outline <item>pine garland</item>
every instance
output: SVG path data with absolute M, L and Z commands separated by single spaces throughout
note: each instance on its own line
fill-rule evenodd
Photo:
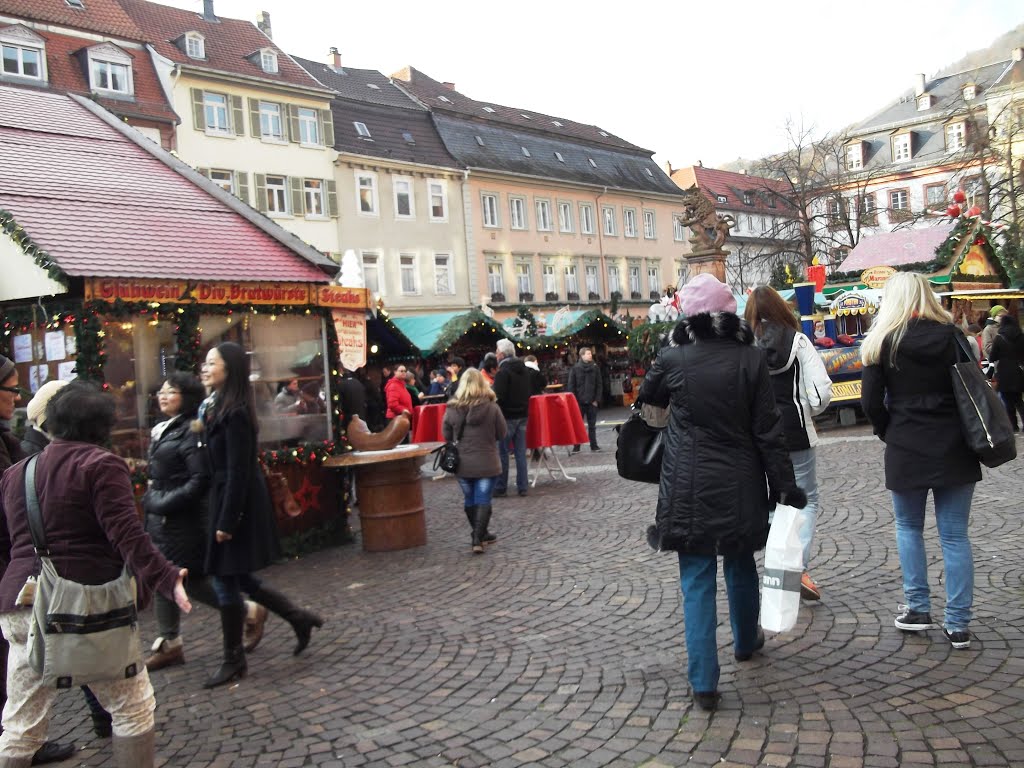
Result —
M 670 321 L 657 323 L 644 323 L 632 329 L 629 334 L 627 341 L 627 348 L 632 359 L 641 364 L 646 364 L 655 358 L 663 345 L 663 341 L 676 325 L 678 321 Z
M 46 271 L 49 277 L 67 287 L 69 278 L 53 257 L 39 245 L 35 243 L 23 227 L 17 223 L 13 213 L 0 207 L 0 229 L 16 243 L 26 255 L 30 256 L 39 267 Z

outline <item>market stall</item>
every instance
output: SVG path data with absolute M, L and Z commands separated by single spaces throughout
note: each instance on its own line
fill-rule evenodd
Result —
M 446 360 L 454 356 L 462 357 L 470 365 L 478 365 L 485 353 L 494 351 L 497 339 L 509 337 L 501 323 L 478 309 L 474 309 L 467 312 L 452 312 L 394 317 L 390 320 L 414 346 L 420 358 L 437 361 Z

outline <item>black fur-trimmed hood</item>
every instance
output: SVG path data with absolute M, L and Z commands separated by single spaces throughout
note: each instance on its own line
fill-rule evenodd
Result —
M 679 345 L 718 339 L 731 339 L 745 345 L 751 345 L 755 342 L 753 333 L 745 321 L 733 313 L 725 312 L 701 313 L 684 318 L 675 327 L 672 332 L 672 340 L 674 344 Z

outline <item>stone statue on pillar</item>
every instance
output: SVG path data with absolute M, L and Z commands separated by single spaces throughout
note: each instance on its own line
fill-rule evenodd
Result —
M 684 191 L 683 199 L 684 213 L 679 216 L 680 223 L 691 230 L 689 240 L 692 252 L 685 257 L 690 266 L 690 276 L 708 272 L 722 282 L 726 281 L 725 265 L 727 254 L 722 248 L 735 222 L 731 215 L 717 215 L 714 206 L 699 188 L 695 185 Z

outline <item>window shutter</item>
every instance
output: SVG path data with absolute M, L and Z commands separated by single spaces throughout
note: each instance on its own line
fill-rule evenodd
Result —
M 300 216 L 304 215 L 303 183 L 301 177 L 289 177 L 289 183 L 291 192 L 292 206 L 292 215 L 296 216 Z
M 329 148 L 333 148 L 335 143 L 333 119 L 330 109 L 325 110 L 320 110 L 321 120 L 321 134 L 325 146 Z
M 299 119 L 298 112 L 298 107 L 289 103 L 287 106 L 287 110 L 289 126 L 289 138 L 291 142 L 299 143 L 300 139 Z
M 204 93 L 201 89 L 192 88 L 191 91 L 193 112 L 194 126 L 195 130 L 204 131 L 206 127 L 205 122 Z
M 248 172 L 236 171 L 235 174 L 235 188 L 237 197 L 243 202 L 248 203 L 249 201 L 249 191 Z
M 208 168 L 199 167 L 199 168 L 194 169 L 199 173 L 205 177 L 210 178 L 210 169 Z
M 325 180 L 325 184 L 327 192 L 327 199 L 329 215 L 335 218 L 339 217 L 339 211 L 336 187 L 336 182 L 332 180 Z
M 251 135 L 256 138 L 261 138 L 262 132 L 260 116 L 260 104 L 258 99 L 248 98 L 250 121 L 250 127 Z
M 241 96 L 231 95 L 230 99 L 232 111 L 232 120 L 235 134 L 241 137 L 245 133 L 243 101 Z
M 256 201 L 256 206 L 259 211 L 263 212 L 267 212 L 266 185 L 266 178 L 265 174 L 253 173 L 255 189 Z

